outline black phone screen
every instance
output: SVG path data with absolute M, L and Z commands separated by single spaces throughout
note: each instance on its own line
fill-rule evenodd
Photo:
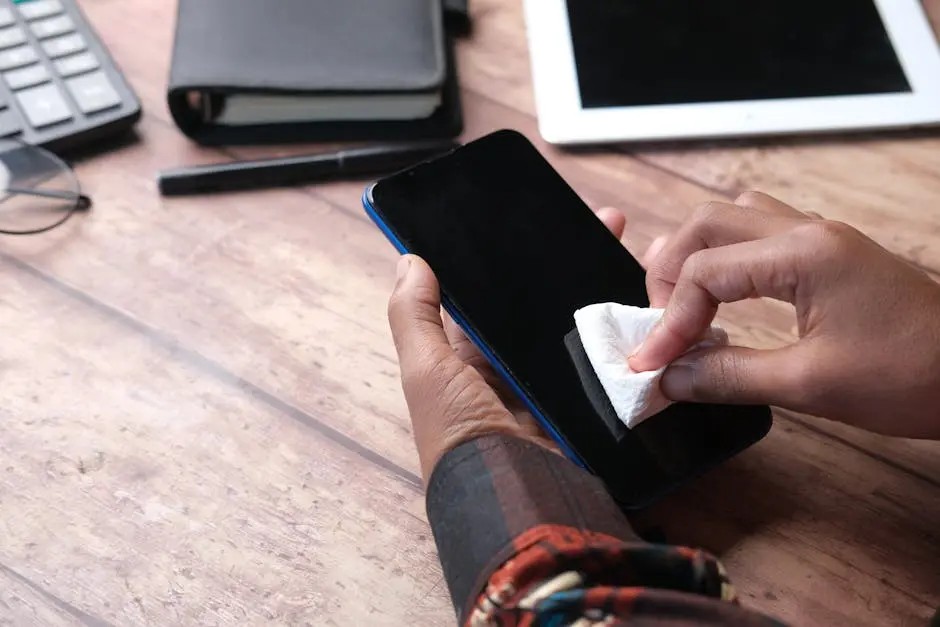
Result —
M 371 204 L 378 217 L 406 249 L 424 258 L 435 271 L 450 307 L 490 350 L 520 388 L 592 472 L 602 477 L 615 497 L 628 507 L 644 504 L 759 440 L 771 426 L 768 408 L 691 405 L 677 404 L 617 438 L 593 410 L 563 338 L 574 328 L 574 310 L 592 303 L 611 301 L 638 306 L 648 306 L 643 269 L 522 134 L 503 130 L 468 144 L 443 157 L 379 181 L 371 190 Z

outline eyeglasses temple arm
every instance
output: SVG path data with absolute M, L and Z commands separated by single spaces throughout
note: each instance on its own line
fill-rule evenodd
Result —
M 8 187 L 4 192 L 9 195 L 25 195 L 29 196 L 67 200 L 76 202 L 75 210 L 82 211 L 90 209 L 92 204 L 91 198 L 83 194 L 76 197 L 73 193 L 50 190 L 44 190 L 24 188 Z

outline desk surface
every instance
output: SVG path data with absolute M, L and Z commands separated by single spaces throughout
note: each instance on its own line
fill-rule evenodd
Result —
M 88 0 L 82 4 L 145 103 L 139 142 L 78 164 L 80 179 L 97 204 L 93 213 L 46 237 L 0 240 L 0 385 L 0 624 L 101 625 L 231 624 L 448 625 L 453 619 L 425 518 L 414 450 L 384 312 L 396 255 L 359 208 L 360 183 L 190 199 L 160 200 L 153 173 L 165 167 L 287 152 L 267 149 L 199 149 L 176 131 L 163 104 L 175 3 L 163 1 Z M 659 525 L 670 540 L 702 546 L 723 557 L 747 604 L 800 624 L 873 625 L 921 624 L 940 603 L 940 444 L 889 440 L 788 412 L 778 412 L 775 430 L 764 442 L 645 514 L 641 523 Z M 609 150 L 575 156 L 540 146 L 591 205 L 619 205 L 630 219 L 626 243 L 634 253 L 675 226 L 698 204 L 756 188 L 858 227 L 926 270 L 940 274 L 940 137 L 831 139 Z M 468 138 L 508 126 L 537 139 L 520 0 L 474 0 L 476 37 L 459 48 Z M 753 346 L 773 346 L 791 339 L 792 312 L 780 304 L 753 302 L 727 308 L 720 320 L 736 338 Z M 940 24 L 940 1 L 927 2 Z

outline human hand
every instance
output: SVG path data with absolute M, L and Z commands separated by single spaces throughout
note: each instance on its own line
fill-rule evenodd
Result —
M 500 378 L 477 348 L 447 314 L 442 316 L 439 284 L 430 267 L 419 257 L 408 255 L 399 260 L 397 282 L 388 306 L 389 320 L 399 358 L 403 389 L 411 418 L 423 476 L 426 483 L 437 462 L 445 453 L 463 443 L 483 435 L 499 433 L 532 441 L 554 452 L 558 452 L 556 444 L 542 430 L 522 402 Z M 602 209 L 597 215 L 618 239 L 624 231 L 624 217 L 616 210 Z
M 646 282 L 652 306 L 665 307 L 663 320 L 628 361 L 635 370 L 652 370 L 673 362 L 665 372 L 660 387 L 671 400 L 750 404 L 769 404 L 846 422 L 872 431 L 907 437 L 940 438 L 940 287 L 925 274 L 849 226 L 804 214 L 764 194 L 746 193 L 732 204 L 711 203 L 702 207 L 651 259 Z M 686 353 L 711 323 L 720 304 L 755 297 L 768 297 L 794 304 L 800 340 L 776 350 L 757 350 L 740 347 L 718 347 Z

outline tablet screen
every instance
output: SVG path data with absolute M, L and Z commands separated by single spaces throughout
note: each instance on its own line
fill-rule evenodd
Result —
M 596 108 L 878 94 L 912 91 L 873 0 L 567 0 L 582 108 Z

